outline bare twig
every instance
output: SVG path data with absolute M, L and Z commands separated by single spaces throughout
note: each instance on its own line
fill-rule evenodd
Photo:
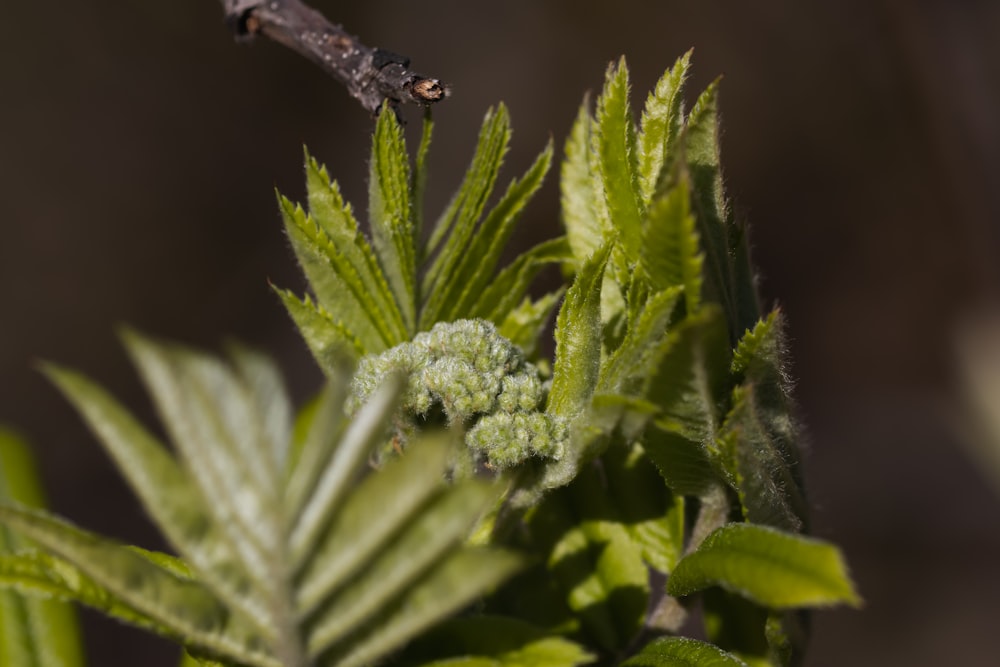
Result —
M 367 47 L 341 27 L 330 22 L 322 14 L 297 0 L 221 0 L 226 16 L 227 23 L 239 38 L 251 38 L 260 33 L 288 47 L 316 63 L 346 87 L 351 95 L 373 114 L 377 114 L 385 101 L 396 113 L 401 102 L 411 102 L 424 106 L 445 99 L 448 88 L 439 80 L 409 71 L 409 58 L 381 49 Z

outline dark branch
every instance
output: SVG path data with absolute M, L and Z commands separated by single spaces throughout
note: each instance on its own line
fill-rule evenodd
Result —
M 221 0 L 226 14 L 226 22 L 238 37 L 249 39 L 261 34 L 292 49 L 317 64 L 346 87 L 351 95 L 373 114 L 377 114 L 385 100 L 398 114 L 398 105 L 406 101 L 426 106 L 446 98 L 447 88 L 441 81 L 409 71 L 409 58 L 385 50 L 367 47 L 341 27 L 330 22 L 320 13 L 297 0 Z

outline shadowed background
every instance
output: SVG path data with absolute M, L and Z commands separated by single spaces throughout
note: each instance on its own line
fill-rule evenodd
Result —
M 863 611 L 819 612 L 808 666 L 992 665 L 1000 607 L 1000 498 L 966 455 L 953 368 L 955 327 L 974 311 L 997 302 L 1000 206 L 1000 5 L 989 2 L 910 2 L 887 0 L 811 3 L 771 0 L 756 3 L 527 0 L 483 4 L 451 0 L 340 2 L 315 0 L 314 6 L 367 43 L 411 56 L 414 70 L 451 82 L 453 97 L 437 107 L 427 209 L 431 218 L 445 204 L 468 161 L 486 107 L 503 99 L 510 108 L 516 133 L 502 182 L 523 171 L 551 135 L 561 147 L 585 90 L 599 91 L 607 63 L 625 53 L 632 71 L 635 106 L 680 53 L 695 47 L 691 97 L 722 73 L 723 166 L 736 213 L 749 222 L 765 300 L 782 304 L 790 323 L 798 394 L 810 433 L 807 471 L 818 533 L 843 545 L 867 605 Z M 365 210 L 370 118 L 339 86 L 306 61 L 273 43 L 233 44 L 217 2 L 10 3 L 0 54 L 0 417 L 30 438 L 39 454 L 54 509 L 93 530 L 156 548 L 162 543 L 72 410 L 32 367 L 38 358 L 82 368 L 151 421 L 151 409 L 112 331 L 117 324 L 211 348 L 230 335 L 267 349 L 279 359 L 299 400 L 318 388 L 320 377 L 267 281 L 301 291 L 304 284 L 281 230 L 272 188 L 301 199 L 301 145 L 325 162 L 361 215 Z M 88 613 L 84 616 L 91 665 L 175 665 L 172 646 Z M 520 244 L 558 235 L 559 215 L 555 173 L 523 219 Z

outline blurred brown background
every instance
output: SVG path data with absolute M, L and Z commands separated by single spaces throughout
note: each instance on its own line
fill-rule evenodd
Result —
M 638 105 L 660 73 L 688 48 L 695 47 L 692 95 L 722 72 L 723 158 L 728 186 L 739 215 L 750 221 L 765 298 L 782 303 L 791 322 L 799 395 L 811 435 L 808 464 L 818 534 L 843 544 L 868 606 L 817 614 L 810 666 L 993 665 L 1000 613 L 1000 498 L 965 454 L 952 362 L 956 327 L 968 314 L 997 301 L 1000 242 L 1000 3 L 886 0 L 721 2 L 376 0 L 350 3 L 316 0 L 314 5 L 370 44 L 410 55 L 417 70 L 452 82 L 454 97 L 437 108 L 429 209 L 442 207 L 467 161 L 486 106 L 504 99 L 511 109 L 516 134 L 505 180 L 524 169 L 550 136 L 562 143 L 585 89 L 598 90 L 608 61 L 627 55 Z M 32 367 L 37 358 L 55 360 L 88 371 L 151 420 L 149 407 L 112 331 L 117 323 L 200 345 L 215 346 L 229 334 L 263 347 L 282 360 L 298 398 L 317 388 L 319 377 L 266 281 L 299 289 L 303 284 L 280 228 L 272 187 L 299 198 L 302 143 L 326 162 L 360 212 L 364 212 L 370 118 L 345 92 L 310 64 L 274 44 L 235 45 L 226 31 L 218 2 L 5 2 L 0 79 L 0 416 L 37 445 L 55 509 L 89 528 L 152 547 L 160 543 L 130 495 L 72 411 Z M 94 666 L 175 665 L 171 646 L 87 614 L 88 649 Z M 558 197 L 552 177 L 524 223 L 524 242 L 558 234 Z

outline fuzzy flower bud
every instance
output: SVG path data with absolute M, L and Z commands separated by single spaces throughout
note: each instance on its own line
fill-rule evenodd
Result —
M 471 426 L 467 439 L 470 449 L 486 457 L 488 463 L 495 468 L 506 468 L 533 456 L 557 458 L 561 455 L 566 429 L 538 410 L 545 395 L 537 369 L 525 360 L 520 350 L 498 332 L 492 323 L 482 320 L 460 320 L 452 323 L 438 323 L 430 331 L 420 333 L 410 342 L 399 345 L 381 354 L 362 358 L 352 383 L 351 412 L 363 404 L 390 373 L 404 372 L 409 378 L 402 399 L 401 432 L 415 429 L 417 417 L 425 417 L 438 405 L 450 424 Z

